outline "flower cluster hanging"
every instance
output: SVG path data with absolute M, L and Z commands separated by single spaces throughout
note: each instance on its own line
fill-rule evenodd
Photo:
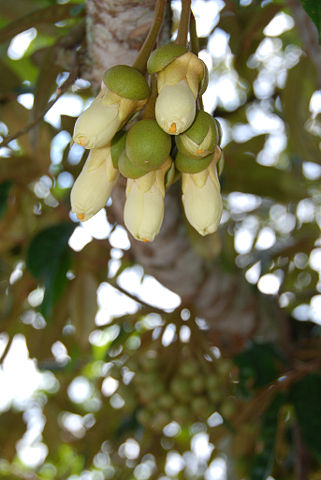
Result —
M 126 197 L 124 212 L 124 224 L 137 240 L 152 241 L 161 228 L 164 215 L 164 200 L 166 188 L 181 175 L 182 183 L 182 200 L 187 221 L 203 236 L 213 232 L 217 229 L 222 213 L 222 202 L 216 165 L 222 156 L 220 147 L 221 131 L 218 122 L 201 108 L 201 96 L 207 86 L 207 70 L 203 61 L 185 46 L 177 43 L 170 43 L 155 50 L 148 56 L 147 69 L 151 79 L 149 86 L 144 69 L 121 65 L 116 65 L 105 72 L 100 93 L 87 110 L 82 113 L 75 124 L 73 139 L 78 144 L 90 150 L 87 160 L 71 191 L 71 208 L 80 221 L 86 221 L 104 207 L 120 174 L 127 178 Z M 127 127 L 129 120 L 144 108 L 143 118 Z

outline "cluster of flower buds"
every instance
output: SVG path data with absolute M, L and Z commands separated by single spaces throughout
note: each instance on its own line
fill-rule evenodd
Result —
M 143 241 L 152 241 L 161 228 L 164 214 L 164 198 L 166 189 L 180 173 L 182 178 L 182 200 L 187 220 L 202 236 L 216 231 L 222 212 L 222 203 L 216 164 L 221 157 L 220 143 L 221 133 L 218 122 L 209 114 L 198 108 L 198 99 L 207 87 L 207 70 L 205 64 L 193 53 L 183 46 L 172 43 L 153 50 L 147 63 L 148 73 L 157 77 L 157 88 L 154 115 L 146 115 L 131 126 L 126 128 L 129 120 L 146 105 L 150 96 L 150 88 L 144 75 L 133 67 L 118 65 L 111 68 L 104 75 L 101 91 L 90 107 L 81 114 L 75 125 L 73 138 L 76 143 L 90 150 L 87 160 L 71 191 L 71 205 L 79 220 L 86 221 L 105 206 L 120 173 L 127 178 L 126 199 L 124 210 L 124 223 L 134 237 Z

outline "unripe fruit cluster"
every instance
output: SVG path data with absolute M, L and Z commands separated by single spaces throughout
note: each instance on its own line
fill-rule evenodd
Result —
M 124 399 L 127 410 L 135 405 L 137 409 L 137 421 L 147 429 L 160 433 L 165 426 L 174 420 L 182 426 L 188 426 L 197 421 L 206 422 L 209 416 L 217 411 L 226 419 L 231 419 L 236 411 L 236 399 L 232 396 L 233 388 L 228 374 L 231 367 L 230 362 L 223 360 L 218 360 L 214 363 L 205 361 L 201 364 L 192 356 L 182 359 L 177 370 L 172 371 L 171 366 L 165 358 L 160 359 L 149 355 L 152 352 L 139 356 L 137 360 L 131 357 L 127 367 L 135 373 L 132 382 L 127 386 L 121 385 L 118 392 Z M 121 368 L 114 366 L 110 374 L 117 378 L 121 378 Z
M 125 225 L 137 240 L 152 241 L 160 229 L 163 220 L 165 190 L 178 175 L 182 175 L 183 203 L 187 220 L 202 235 L 214 232 L 220 220 L 222 208 L 216 165 L 221 157 L 221 131 L 218 122 L 209 114 L 198 108 L 199 97 L 207 85 L 207 70 L 205 64 L 194 54 L 181 45 L 167 44 L 153 51 L 147 63 L 148 73 L 157 77 L 157 91 L 151 91 L 144 75 L 133 67 L 122 65 L 115 66 L 105 72 L 100 93 L 87 110 L 81 114 L 75 125 L 74 141 L 92 151 L 80 176 L 82 181 L 76 181 L 71 194 L 72 208 L 79 220 L 87 220 L 105 205 L 120 172 L 127 179 L 126 200 L 124 215 Z M 134 114 L 143 109 L 148 101 L 146 109 L 149 113 L 128 128 L 127 124 Z

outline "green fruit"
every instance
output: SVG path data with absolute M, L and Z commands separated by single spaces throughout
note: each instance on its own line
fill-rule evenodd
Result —
M 223 397 L 222 391 L 220 390 L 212 390 L 208 392 L 208 396 L 211 402 L 213 402 L 214 405 L 218 405 L 216 404 L 221 401 Z
M 216 391 L 220 383 L 220 380 L 218 376 L 211 374 L 212 375 L 208 375 L 206 379 L 206 386 L 209 391 L 213 391 L 212 390 Z
M 213 157 L 212 153 L 208 156 L 201 158 L 191 157 L 181 154 L 183 153 L 178 152 L 176 156 L 175 163 L 176 168 L 183 173 L 197 173 L 207 168 L 211 162 Z
M 152 414 L 145 408 L 140 409 L 137 414 L 137 419 L 139 423 L 146 427 L 149 426 L 152 419 Z
M 200 393 L 204 390 L 205 386 L 203 377 L 201 376 L 195 376 L 191 381 L 191 388 L 194 393 Z
M 126 131 L 122 130 L 116 133 L 111 142 L 111 151 L 112 161 L 114 168 L 118 168 L 118 164 L 119 158 L 121 154 L 125 149 L 126 137 Z
M 187 380 L 183 378 L 179 377 L 175 377 L 171 382 L 170 387 L 170 389 L 174 396 L 179 400 L 184 402 L 188 402 L 190 398 L 191 393 L 190 388 L 190 382 Z
M 186 47 L 172 43 L 170 43 L 160 47 L 152 52 L 148 60 L 147 65 L 148 72 L 151 74 L 158 72 L 163 69 L 172 62 L 176 58 L 186 53 L 188 50 Z
M 147 171 L 137 166 L 132 164 L 132 163 L 127 156 L 125 151 L 123 151 L 119 158 L 118 164 L 118 168 L 120 172 L 124 177 L 133 179 L 143 177 L 141 176 L 146 175 Z
M 144 119 L 139 121 L 129 130 L 126 141 L 126 153 L 132 164 L 142 169 L 149 171 L 159 168 L 165 162 L 169 155 L 171 148 L 171 137 L 160 128 L 155 120 L 151 119 Z
M 175 400 L 173 396 L 168 393 L 166 394 L 164 394 L 159 397 L 158 402 L 160 408 L 169 409 L 171 409 L 175 404 Z
M 149 95 L 149 87 L 145 78 L 139 71 L 132 67 L 125 65 L 116 65 L 107 70 L 104 74 L 103 81 L 108 88 L 122 97 L 133 100 L 141 100 L 146 99 Z
M 186 424 L 190 422 L 191 418 L 190 411 L 188 407 L 184 405 L 178 405 L 173 408 L 172 412 L 172 416 L 174 420 L 181 424 Z
M 221 406 L 220 411 L 220 412 L 224 419 L 225 418 L 229 419 L 235 414 L 236 410 L 236 404 L 234 400 L 235 399 L 229 398 L 225 400 L 224 401 Z
M 206 397 L 200 396 L 202 397 L 197 397 L 192 400 L 191 405 L 192 411 L 198 416 L 204 418 L 210 415 L 211 411 L 211 409 L 208 401 Z
M 191 360 L 187 360 L 180 365 L 179 369 L 179 373 L 183 376 L 187 378 L 190 378 L 195 377 L 198 373 L 198 365 L 195 361 Z
M 152 429 L 158 432 L 160 432 L 170 421 L 170 417 L 168 413 L 166 412 L 157 412 L 153 418 L 151 422 L 151 425 Z
M 141 355 L 139 359 L 139 363 L 143 370 L 150 372 L 156 369 L 158 365 L 158 361 L 157 358 L 153 357 L 150 357 L 145 355 Z

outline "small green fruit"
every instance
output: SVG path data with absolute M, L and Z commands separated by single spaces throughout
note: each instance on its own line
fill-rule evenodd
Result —
M 204 389 L 205 386 L 203 377 L 201 376 L 195 376 L 191 381 L 191 388 L 193 392 L 197 393 L 201 393 Z
M 175 420 L 182 425 L 183 424 L 187 424 L 190 422 L 191 418 L 190 411 L 188 407 L 184 405 L 178 405 L 172 409 L 172 416 L 174 420 Z
M 118 164 L 119 158 L 121 154 L 124 150 L 125 149 L 126 137 L 126 131 L 122 130 L 116 133 L 111 142 L 111 151 L 112 161 L 114 168 L 118 168 Z
M 211 162 L 213 157 L 212 153 L 206 157 L 200 158 L 193 157 L 187 156 L 178 151 L 176 156 L 175 163 L 176 168 L 183 173 L 197 173 L 203 170 L 208 167 Z
M 103 80 L 106 86 L 121 97 L 133 100 L 145 100 L 149 95 L 149 87 L 145 78 L 139 71 L 132 67 L 125 65 L 117 65 L 110 68 L 104 73 Z
M 168 394 L 164 394 L 159 397 L 158 401 L 160 408 L 163 408 L 167 410 L 172 408 L 175 404 L 176 402 L 174 398 L 171 394 L 167 393 Z
M 181 364 L 179 368 L 179 372 L 183 377 L 190 378 L 195 377 L 198 373 L 198 365 L 196 362 L 196 361 L 191 360 L 187 360 Z
M 158 72 L 163 69 L 172 62 L 176 58 L 184 54 L 188 51 L 186 47 L 172 43 L 170 43 L 160 47 L 152 52 L 148 60 L 147 65 L 148 72 L 151 74 Z
M 184 402 L 188 402 L 191 394 L 190 387 L 190 383 L 188 380 L 181 377 L 175 377 L 171 382 L 170 389 L 174 396 L 179 400 Z
M 118 162 L 118 168 L 120 172 L 124 177 L 129 178 L 135 179 L 141 177 L 147 173 L 149 173 L 147 171 L 135 165 L 133 165 L 126 154 L 125 149 L 120 156 Z
M 161 129 L 155 120 L 151 119 L 144 119 L 135 123 L 128 133 L 126 140 L 126 152 L 128 157 L 132 164 L 142 169 L 149 171 L 159 168 L 165 162 L 169 155 L 171 147 L 171 137 Z

